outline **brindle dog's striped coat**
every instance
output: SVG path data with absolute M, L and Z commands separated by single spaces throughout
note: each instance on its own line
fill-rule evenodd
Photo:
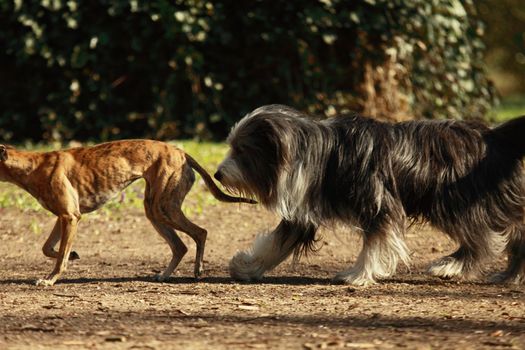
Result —
M 186 246 L 178 236 L 175 230 L 183 231 L 195 240 L 197 250 L 194 273 L 197 278 L 202 272 L 202 265 L 207 231 L 188 220 L 181 210 L 182 203 L 194 181 L 193 169 L 199 172 L 213 195 L 219 200 L 229 202 L 254 202 L 246 199 L 232 197 L 222 193 L 207 173 L 194 159 L 176 147 L 162 142 L 147 140 L 125 140 L 105 143 L 92 147 L 83 147 L 44 153 L 22 151 L 0 145 L 0 180 L 10 182 L 17 185 L 30 193 L 47 209 L 58 217 L 55 225 L 43 248 L 44 255 L 57 259 L 54 270 L 47 278 L 36 281 L 41 285 L 53 285 L 66 268 L 68 259 L 78 258 L 77 254 L 71 251 L 72 244 L 81 215 L 97 209 L 137 179 L 144 178 L 146 182 L 144 205 L 147 217 L 158 232 L 168 243 L 172 251 L 172 259 L 164 272 L 157 276 L 157 280 L 164 280 L 169 277 L 187 251 Z M 60 239 L 60 247 L 58 252 L 53 249 Z

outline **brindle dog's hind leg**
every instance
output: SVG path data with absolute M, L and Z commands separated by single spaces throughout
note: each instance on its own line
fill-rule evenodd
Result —
M 172 252 L 172 257 L 170 262 L 162 274 L 157 274 L 154 279 L 160 282 L 164 281 L 168 279 L 179 264 L 183 257 L 187 252 L 187 247 L 172 228 L 150 219 L 152 224 L 156 230 L 165 240 L 169 245 Z
M 156 230 L 169 245 L 172 252 L 172 257 L 169 264 L 162 274 L 155 275 L 155 279 L 159 281 L 163 281 L 169 278 L 178 265 L 188 249 L 184 243 L 177 234 L 171 218 L 172 203 L 180 209 L 180 204 L 191 187 L 193 181 L 187 181 L 186 186 L 179 186 L 180 181 L 176 180 L 180 178 L 179 174 L 169 174 L 159 171 L 153 176 L 146 178 L 145 198 L 144 203 L 146 215 Z M 159 167 L 163 169 L 166 167 Z
M 171 173 L 166 173 L 167 165 L 161 164 L 149 174 L 144 177 L 146 181 L 145 198 L 144 204 L 146 210 L 146 214 L 159 233 L 170 245 L 173 255 L 172 260 L 160 279 L 167 278 L 175 268 L 184 254 L 187 250 L 187 248 L 177 235 L 175 229 L 184 232 L 190 236 L 196 243 L 196 258 L 194 270 L 195 277 L 198 278 L 203 273 L 203 258 L 207 231 L 194 224 L 185 217 L 181 210 L 182 202 L 194 183 L 195 178 L 192 169 L 186 164 L 180 165 L 170 164 L 172 168 L 178 169 Z
M 202 274 L 204 270 L 203 265 L 203 261 L 205 246 L 207 235 L 207 231 L 204 229 L 193 223 L 188 219 L 184 215 L 180 208 L 172 208 L 172 211 L 170 213 L 170 225 L 175 228 L 186 233 L 195 241 L 196 245 L 196 254 L 194 270 L 194 274 L 195 278 L 199 278 Z
M 167 184 L 165 195 L 161 196 L 162 200 L 160 204 L 162 208 L 162 213 L 165 214 L 166 223 L 173 228 L 186 233 L 196 242 L 196 257 L 194 269 L 194 274 L 195 278 L 199 278 L 203 272 L 203 262 L 204 252 L 207 235 L 207 231 L 190 221 L 183 213 L 181 209 L 182 203 L 190 190 L 195 180 L 193 170 L 186 164 L 182 166 L 180 177 L 172 176 Z
M 147 180 L 145 190 L 145 198 L 144 203 L 145 213 L 154 228 L 169 245 L 172 252 L 172 257 L 169 264 L 162 274 L 155 275 L 155 280 L 160 281 L 164 281 L 168 279 L 180 262 L 183 257 L 187 252 L 187 248 L 172 228 L 164 224 L 165 220 L 162 219 L 163 213 L 157 204 L 164 197 L 163 188 L 165 186 L 159 186 L 156 191 L 151 191 L 152 185 Z M 156 177 L 157 185 L 162 184 L 166 181 L 164 179 L 160 180 Z
M 58 252 L 54 250 L 55 246 L 60 240 L 61 235 L 59 218 L 57 220 L 51 232 L 42 249 L 44 255 L 54 259 L 58 258 Z M 69 260 L 76 260 L 80 259 L 79 255 L 74 251 L 72 251 L 69 256 Z

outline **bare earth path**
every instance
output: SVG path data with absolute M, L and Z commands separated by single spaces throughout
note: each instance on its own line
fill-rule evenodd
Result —
M 345 348 L 492 349 L 525 349 L 525 287 L 492 285 L 479 281 L 471 283 L 439 280 L 424 274 L 426 265 L 432 260 L 453 250 L 454 245 L 441 234 L 423 228 L 410 233 L 407 238 L 413 253 L 410 269 L 402 266 L 393 278 L 371 287 L 359 288 L 331 284 L 330 279 L 336 272 L 345 268 L 354 260 L 360 244 L 357 236 L 339 228 L 334 232 L 322 231 L 321 251 L 293 266 L 288 261 L 259 283 L 235 283 L 228 276 L 227 263 L 236 250 L 247 248 L 256 233 L 269 229 L 277 223 L 276 218 L 259 207 L 216 204 L 205 206 L 203 212 L 189 215 L 195 222 L 209 230 L 205 259 L 205 278 L 198 282 L 192 280 L 194 246 L 187 236 L 182 237 L 191 249 L 169 283 L 156 283 L 149 277 L 165 268 L 170 256 L 168 247 L 151 227 L 139 208 L 113 215 L 95 214 L 83 218 L 74 248 L 82 258 L 72 263 L 62 280 L 53 287 L 35 287 L 32 282 L 50 271 L 53 263 L 41 254 L 41 247 L 53 223 L 53 218 L 41 212 L 0 209 L 0 349 L 37 349 L 41 348 L 146 349 L 176 348 L 193 349 L 246 349 L 283 348 L 290 349 Z M 502 259 L 488 269 L 503 267 Z

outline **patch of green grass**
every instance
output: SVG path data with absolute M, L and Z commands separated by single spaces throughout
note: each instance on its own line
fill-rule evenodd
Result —
M 178 141 L 173 143 L 189 154 L 196 160 L 212 175 L 228 150 L 227 144 L 222 143 L 198 142 L 194 141 Z M 119 195 L 93 214 L 91 215 L 103 215 L 120 217 L 124 215 L 127 209 L 134 208 L 143 208 L 144 189 L 145 185 L 144 180 L 139 180 L 129 186 Z M 22 210 L 27 210 L 43 212 L 47 212 L 33 197 L 23 190 L 14 185 L 0 181 L 0 208 L 5 208 L 10 207 Z M 196 173 L 197 179 L 193 187 L 183 205 L 183 211 L 189 216 L 195 213 L 199 213 L 203 212 L 205 207 L 218 204 L 214 198 L 202 183 L 200 176 Z M 38 151 L 44 151 L 61 148 L 56 145 L 36 145 L 26 144 L 17 147 Z M 35 225 L 35 231 L 38 229 Z
M 228 150 L 228 145 L 225 143 L 205 142 L 188 141 L 181 141 L 177 142 L 174 142 L 175 145 L 183 150 L 189 154 L 203 166 L 209 173 L 213 173 L 226 154 Z
M 191 155 L 211 176 L 228 151 L 228 146 L 224 143 L 197 142 L 195 141 L 184 141 L 180 142 L 175 142 L 175 145 Z M 184 214 L 191 217 L 195 213 L 201 214 L 204 211 L 205 207 L 216 205 L 218 202 L 204 186 L 199 174 L 195 172 L 197 177 L 194 185 L 182 207 Z
M 516 96 L 510 98 L 504 99 L 501 103 L 494 111 L 494 122 L 500 123 L 520 116 L 525 115 L 525 96 Z

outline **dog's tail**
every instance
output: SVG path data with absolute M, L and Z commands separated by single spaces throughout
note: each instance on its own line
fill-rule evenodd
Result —
M 227 194 L 221 191 L 210 176 L 205 169 L 201 167 L 199 163 L 189 155 L 186 153 L 186 159 L 191 168 L 198 172 L 200 174 L 208 188 L 214 197 L 220 201 L 227 202 L 256 204 L 256 200 L 239 197 L 234 197 Z
M 523 158 L 525 155 L 525 116 L 521 116 L 504 123 L 501 125 L 491 130 L 490 134 L 498 139 L 498 141 L 508 145 L 509 149 L 516 158 Z

